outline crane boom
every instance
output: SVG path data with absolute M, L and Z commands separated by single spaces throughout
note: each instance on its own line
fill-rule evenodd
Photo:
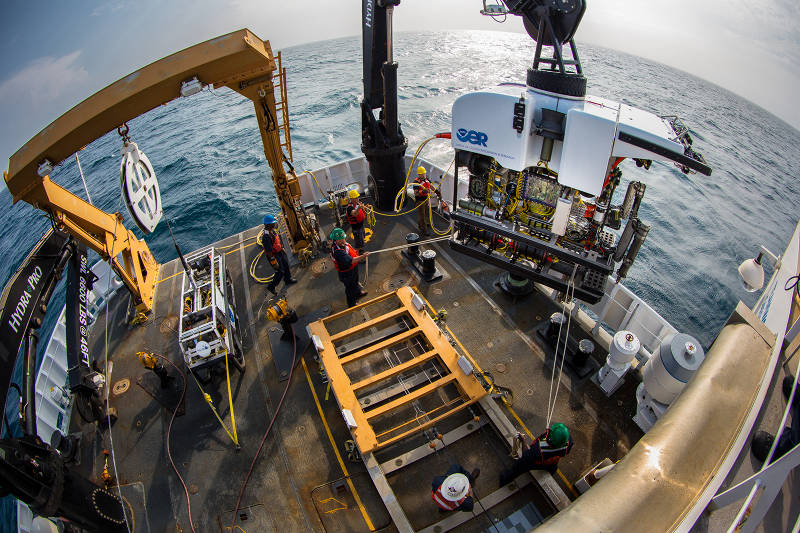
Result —
M 120 79 L 81 102 L 41 131 L 10 158 L 8 172 L 3 174 L 14 203 L 22 200 L 50 214 L 57 226 L 70 233 L 109 262 L 133 295 L 138 311 L 149 311 L 152 307 L 154 289 L 160 265 L 153 257 L 147 245 L 121 224 L 122 216 L 100 210 L 51 181 L 47 173 L 39 174 L 40 165 L 46 161 L 51 166 L 58 164 L 89 143 L 140 115 L 181 96 L 182 83 L 195 78 L 205 86 L 228 87 L 253 101 L 266 158 L 270 166 L 274 185 L 295 251 L 313 246 L 319 241 L 314 225 L 304 212 L 300 203 L 300 187 L 290 161 L 291 153 L 285 112 L 279 113 L 275 93 L 275 72 L 282 79 L 283 75 L 268 41 L 263 41 L 246 28 L 191 47 L 148 65 Z M 284 153 L 284 147 L 288 148 L 289 158 Z M 282 143 L 281 132 L 286 140 Z

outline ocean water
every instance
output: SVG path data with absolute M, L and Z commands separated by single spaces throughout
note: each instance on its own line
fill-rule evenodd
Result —
M 723 88 L 673 68 L 616 51 L 578 43 L 589 92 L 659 114 L 678 114 L 690 128 L 695 145 L 713 168 L 712 176 L 685 175 L 672 165 L 655 162 L 648 172 L 627 161 L 621 165 L 624 177 L 614 201 L 619 203 L 629 180 L 641 180 L 648 185 L 639 217 L 653 227 L 625 283 L 680 331 L 693 335 L 707 348 L 739 300 L 752 307 L 757 297 L 743 290 L 735 270 L 743 260 L 756 254 L 761 244 L 781 254 L 797 222 L 800 197 L 800 133 L 775 116 Z M 230 90 L 209 91 L 159 107 L 129 123 L 131 137 L 150 158 L 159 180 L 164 210 L 182 250 L 188 252 L 255 225 L 277 205 L 251 102 Z M 399 67 L 399 113 L 411 154 L 429 135 L 450 130 L 450 107 L 461 94 L 507 82 L 523 82 L 535 47 L 526 35 L 472 31 L 396 33 L 394 51 Z M 361 43 L 357 37 L 301 45 L 283 50 L 283 63 L 287 70 L 294 164 L 298 170 L 315 168 L 360 155 Z M 50 224 L 41 212 L 22 202 L 12 207 L 10 193 L 0 190 L 0 225 L 4 230 L 0 245 L 0 280 L 4 285 Z M 79 155 L 92 199 L 102 210 L 123 212 L 129 227 L 133 227 L 119 192 L 120 139 L 115 130 L 86 147 Z M 157 260 L 164 263 L 177 256 L 165 223 L 145 238 Z M 81 197 L 86 195 L 73 157 L 63 162 L 53 173 L 52 179 Z M 448 142 L 435 141 L 427 145 L 421 156 L 446 167 L 453 156 Z M 63 288 L 54 297 L 52 310 L 62 307 Z M 10 412 L 16 412 L 16 393 L 9 394 Z M 44 325 L 46 331 L 54 327 L 55 311 Z

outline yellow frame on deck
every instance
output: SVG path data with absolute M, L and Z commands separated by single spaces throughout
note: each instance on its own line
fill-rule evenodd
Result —
M 362 454 L 396 443 L 435 424 L 480 400 L 487 394 L 474 375 L 464 373 L 458 365 L 459 356 L 425 309 L 419 309 L 411 302 L 416 293 L 409 287 L 403 287 L 397 290 L 312 323 L 308 326 L 310 333 L 321 339 L 322 349 L 317 350 L 340 408 L 351 412 L 357 425 L 351 432 Z M 355 392 L 438 356 L 450 372 L 441 378 L 367 412 L 362 411 Z M 392 430 L 413 424 L 412 428 L 387 439 L 381 439 L 381 434 L 376 434 L 370 423 L 372 419 L 409 404 L 422 396 L 450 384 L 456 384 L 461 396 L 462 402 L 424 422 L 414 419 L 398 425 Z M 352 384 L 342 365 L 375 353 L 403 339 L 411 338 L 416 335 L 423 335 L 432 349 L 412 359 Z M 373 345 L 343 357 L 337 355 L 334 342 L 350 335 L 365 331 L 383 321 L 408 313 L 414 323 L 410 328 Z M 326 326 L 332 321 L 376 303 L 394 297 L 399 300 L 400 307 L 343 331 L 331 334 Z M 446 404 L 435 409 L 437 411 L 450 406 Z

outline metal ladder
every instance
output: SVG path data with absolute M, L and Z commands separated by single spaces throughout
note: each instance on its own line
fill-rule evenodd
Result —
M 288 102 L 288 96 L 286 80 L 286 69 L 282 67 L 282 58 L 280 50 L 277 54 L 278 75 L 275 84 L 275 88 L 278 89 L 275 102 L 278 115 L 276 119 L 278 123 L 278 128 L 279 136 L 282 136 L 280 145 L 282 149 L 285 148 L 285 153 L 289 161 L 293 163 L 293 159 L 289 121 Z

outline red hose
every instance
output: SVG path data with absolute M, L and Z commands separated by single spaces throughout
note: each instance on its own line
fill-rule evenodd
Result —
M 192 516 L 189 492 L 184 480 L 178 470 L 171 455 L 170 446 L 170 439 L 171 429 L 178 409 L 184 399 L 187 386 L 186 376 L 172 361 L 161 355 L 151 352 L 151 354 L 167 362 L 178 371 L 183 380 L 183 388 L 179 402 L 176 405 L 169 423 L 168 427 L 166 445 L 168 458 L 172 467 L 179 479 L 183 487 L 185 493 L 187 504 L 187 510 L 189 518 L 190 527 L 193 533 L 195 533 Z
M 618 157 L 615 161 L 611 168 L 614 169 L 626 158 L 622 157 Z M 603 184 L 603 189 L 607 185 L 610 179 L 611 175 L 610 171 L 606 177 Z
M 435 138 L 446 139 L 451 139 L 451 133 L 449 132 L 441 132 L 443 133 L 438 133 L 434 135 Z
M 235 507 L 233 515 L 233 520 L 230 527 L 230 532 L 234 529 L 237 514 L 240 507 L 240 503 L 258 457 L 278 415 L 290 386 L 296 361 L 297 338 L 294 334 L 293 328 L 290 324 L 290 329 L 293 339 L 293 357 L 287 383 L 285 388 L 270 422 L 262 438 L 256 453 L 252 461 L 249 469 L 241 488 Z

